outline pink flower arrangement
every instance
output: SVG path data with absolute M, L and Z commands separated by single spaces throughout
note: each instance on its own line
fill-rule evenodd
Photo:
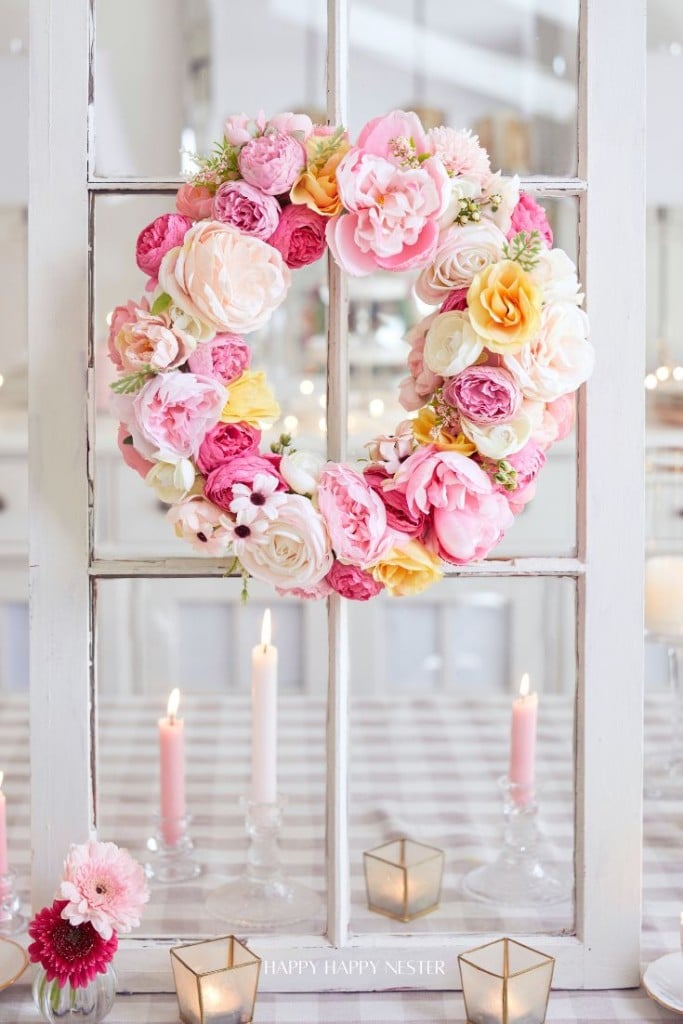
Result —
M 268 242 L 280 252 L 288 267 L 296 269 L 306 266 L 320 259 L 326 250 L 326 218 L 305 206 L 292 204 L 284 208 L 277 227 Z
M 317 494 L 318 506 L 327 526 L 337 558 L 365 568 L 380 560 L 392 547 L 395 539 L 393 532 L 388 528 L 386 512 L 384 504 L 362 475 L 343 465 L 328 464 L 319 479 Z
M 196 454 L 207 431 L 217 423 L 227 399 L 226 389 L 218 382 L 212 378 L 174 371 L 155 376 L 138 392 L 133 403 L 136 424 L 144 440 L 163 457 L 179 458 L 192 456 Z
M 385 588 L 381 582 L 375 580 L 371 574 L 357 566 L 335 561 L 327 575 L 326 580 L 333 591 L 350 600 L 365 601 L 377 596 Z
M 253 455 L 257 454 L 262 432 L 246 423 L 219 423 L 206 433 L 197 454 L 197 466 L 203 474 L 207 475 L 224 463 L 241 456 Z
M 204 488 L 205 496 L 215 505 L 226 512 L 230 512 L 230 506 L 234 496 L 233 489 L 236 483 L 250 484 L 258 473 L 271 475 L 275 478 L 280 489 L 285 490 L 285 484 L 271 461 L 256 453 L 247 452 L 234 457 L 228 461 L 222 463 L 209 473 Z
M 224 385 L 229 385 L 232 381 L 237 380 L 251 364 L 251 351 L 246 341 L 238 335 L 226 333 L 215 335 L 211 340 L 197 346 L 188 359 L 188 368 L 195 374 L 214 378 Z
M 476 424 L 486 425 L 514 419 L 520 407 L 522 400 L 521 391 L 509 371 L 495 366 L 483 365 L 468 367 L 455 377 L 448 380 L 443 389 L 443 400 L 458 411 L 461 415 Z
M 162 259 L 171 248 L 181 245 L 187 231 L 192 225 L 192 221 L 189 217 L 178 214 L 166 214 L 157 218 L 139 233 L 136 245 L 136 261 L 139 268 L 152 279 L 155 286 Z
M 272 195 L 268 195 L 260 189 L 243 181 L 229 181 L 220 186 L 214 198 L 212 212 L 214 218 L 219 221 L 230 224 L 242 232 L 267 241 L 276 229 L 280 218 L 280 208 L 278 202 Z
M 240 173 L 246 182 L 258 188 L 267 195 L 276 196 L 288 192 L 294 182 L 306 165 L 306 152 L 301 142 L 285 132 L 276 129 L 272 131 L 249 140 L 240 151 L 238 160 Z

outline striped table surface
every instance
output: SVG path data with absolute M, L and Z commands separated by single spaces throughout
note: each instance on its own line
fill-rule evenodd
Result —
M 469 868 L 494 857 L 500 841 L 502 814 L 498 780 L 506 768 L 510 700 L 426 696 L 353 702 L 351 715 L 350 850 L 352 893 L 351 931 L 357 934 L 400 931 L 406 927 L 366 911 L 361 853 L 400 833 L 446 850 L 443 898 L 439 911 L 411 924 L 411 931 L 521 933 L 572 932 L 574 911 L 570 901 L 537 913 L 505 911 L 464 898 L 459 886 Z M 196 883 L 154 889 L 141 931 L 152 936 L 214 935 L 218 924 L 202 909 L 208 892 L 239 872 L 247 849 L 240 801 L 249 781 L 249 707 L 243 697 L 205 697 L 188 697 L 184 703 L 187 743 L 187 790 L 195 848 L 204 871 Z M 100 702 L 98 730 L 99 834 L 143 855 L 158 800 L 156 729 L 159 701 L 129 696 Z M 324 846 L 325 706 L 318 700 L 284 695 L 279 706 L 279 784 L 287 799 L 281 846 L 287 873 L 323 893 L 325 884 Z M 260 996 L 257 1022 L 437 1022 L 464 1020 L 460 997 L 455 993 Z M 678 946 L 678 916 L 683 900 L 680 854 L 683 802 L 646 801 L 643 960 L 648 961 Z M 569 701 L 545 696 L 539 723 L 538 764 L 540 815 L 548 856 L 560 870 L 570 868 L 573 848 L 573 731 Z M 24 699 L 4 696 L 0 702 L 0 749 L 5 777 L 11 857 L 23 894 L 28 892 L 29 842 L 28 718 Z M 658 1021 L 671 1017 L 639 992 L 553 993 L 548 1021 Z M 176 1021 L 175 1002 L 167 996 L 119 997 L 109 1021 Z M 0 994 L 0 1023 L 35 1019 L 27 992 L 18 987 Z M 659 746 L 668 739 L 672 716 L 665 700 L 648 706 L 648 743 Z M 323 918 L 306 924 L 307 933 L 324 931 Z

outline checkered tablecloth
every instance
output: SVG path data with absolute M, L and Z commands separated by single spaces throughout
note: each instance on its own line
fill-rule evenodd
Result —
M 491 858 L 498 846 L 502 819 L 497 780 L 505 769 L 510 701 L 493 699 L 485 703 L 448 697 L 356 701 L 352 708 L 351 795 L 352 932 L 401 930 L 402 926 L 370 914 L 365 908 L 361 852 L 401 832 L 447 850 L 442 908 L 410 927 L 427 930 L 500 933 L 572 931 L 573 913 L 571 902 L 538 914 L 504 912 L 464 899 L 458 888 L 464 873 L 477 862 Z M 242 699 L 212 697 L 185 701 L 188 772 L 188 803 L 194 815 L 192 833 L 204 872 L 196 884 L 155 889 L 144 925 L 149 935 L 216 934 L 216 925 L 208 915 L 196 919 L 208 891 L 242 867 L 246 846 L 239 798 L 247 791 L 249 771 L 249 711 Z M 142 852 L 157 802 L 156 704 L 146 699 L 128 697 L 100 705 L 98 734 L 100 835 Z M 309 699 L 285 696 L 280 703 L 280 783 L 288 801 L 282 840 L 283 861 L 289 874 L 324 892 L 324 705 Z M 265 1024 L 423 1022 L 464 1021 L 459 994 L 383 994 L 260 996 L 257 1021 Z M 683 904 L 683 875 L 680 871 L 682 803 L 646 802 L 645 893 L 643 959 L 647 961 L 676 947 L 678 913 Z M 539 731 L 538 774 L 542 781 L 541 816 L 550 854 L 560 866 L 570 866 L 573 841 L 572 728 L 567 700 L 548 697 L 543 702 Z M 29 809 L 28 726 L 25 704 L 17 697 L 0 701 L 0 747 L 6 778 L 12 862 L 28 892 Z M 654 1021 L 674 1019 L 640 992 L 553 993 L 548 1021 Z M 119 997 L 109 1021 L 154 1024 L 178 1019 L 173 998 L 156 996 Z M 27 993 L 16 987 L 0 995 L 0 1024 L 36 1019 Z M 662 701 L 648 707 L 648 741 L 661 745 L 671 728 L 670 708 Z M 321 918 L 312 930 L 324 930 Z

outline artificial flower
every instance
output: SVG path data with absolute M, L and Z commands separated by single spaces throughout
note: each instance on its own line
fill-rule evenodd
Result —
M 73 988 L 85 987 L 100 973 L 105 972 L 118 947 L 118 936 L 113 932 L 107 940 L 88 922 L 75 925 L 64 919 L 63 913 L 68 901 L 56 899 L 51 906 L 40 910 L 29 925 L 28 932 L 33 941 L 27 948 L 31 963 L 39 963 L 45 971 L 48 983 L 56 980 L 62 989 L 67 983 Z
M 73 925 L 89 922 L 106 941 L 115 932 L 127 932 L 139 925 L 141 912 L 150 895 L 143 868 L 126 850 L 110 842 L 89 841 L 83 844 L 72 845 L 64 865 L 64 874 L 59 889 L 59 896 L 67 902 L 61 911 L 62 917 Z
M 505 369 L 491 365 L 469 366 L 456 376 L 449 379 L 443 387 L 442 396 L 445 403 L 455 408 L 462 417 L 475 424 L 488 425 L 514 419 L 520 407 L 522 400 L 521 390 L 510 373 Z
M 271 117 L 268 121 L 268 128 L 292 135 L 304 141 L 309 137 L 314 130 L 314 127 L 310 117 L 306 114 L 289 112 L 284 112 Z
M 192 225 L 192 218 L 179 214 L 165 214 L 158 217 L 141 231 L 136 242 L 136 261 L 139 268 L 156 282 L 162 259 L 169 250 L 177 246 L 181 245 L 186 233 Z
M 276 129 L 249 140 L 240 151 L 238 159 L 239 170 L 246 182 L 257 187 L 267 194 L 273 196 L 287 193 L 306 165 L 306 153 L 302 143 L 289 134 Z
M 141 313 L 149 313 L 149 302 L 144 298 L 138 303 L 130 299 L 125 305 L 116 306 L 111 314 L 108 335 L 108 354 L 116 369 L 122 370 L 123 366 L 120 353 L 115 343 L 119 333 L 124 327 L 135 323 Z
M 420 510 L 409 509 L 405 493 L 394 486 L 393 476 L 382 464 L 371 464 L 365 468 L 363 475 L 366 481 L 379 497 L 384 504 L 388 528 L 413 538 L 422 538 L 426 528 L 426 518 Z
M 328 533 L 323 518 L 308 499 L 298 494 L 287 494 L 284 501 L 278 509 L 277 517 L 272 520 L 262 520 L 262 529 L 254 536 L 249 533 L 236 536 L 234 543 L 235 552 L 243 567 L 254 577 L 272 584 L 284 591 L 302 588 L 309 589 L 320 583 L 330 570 L 333 558 Z M 249 531 L 250 527 L 245 524 L 243 529 Z
M 197 465 L 202 473 L 208 474 L 219 466 L 239 456 L 257 454 L 261 436 L 260 430 L 244 422 L 226 423 L 221 422 L 208 431 L 201 442 L 197 456 Z
M 231 553 L 231 536 L 223 521 L 223 511 L 200 495 L 193 495 L 169 508 L 167 517 L 172 524 L 177 537 L 188 542 L 196 552 L 209 557 L 223 557 Z
M 530 439 L 532 428 L 531 419 L 521 411 L 514 419 L 484 424 L 471 422 L 463 416 L 460 419 L 461 430 L 468 439 L 476 446 L 477 450 L 482 456 L 492 459 L 503 459 L 522 449 Z
M 204 185 L 195 185 L 188 182 L 180 186 L 176 198 L 176 208 L 179 214 L 188 217 L 191 221 L 196 221 L 211 218 L 213 206 L 213 191 Z
M 368 456 L 372 463 L 381 463 L 383 468 L 390 474 L 394 473 L 405 459 L 411 454 L 415 447 L 415 442 L 411 420 L 403 422 L 393 435 L 380 435 L 365 445 L 368 451 Z
M 160 501 L 170 504 L 180 501 L 188 495 L 195 484 L 196 476 L 196 470 L 194 464 L 188 459 L 180 459 L 175 462 L 156 461 L 145 477 L 146 482 L 154 491 Z
M 436 508 L 432 515 L 430 541 L 439 557 L 454 564 L 464 564 L 484 559 L 501 540 L 506 529 L 512 524 L 514 517 L 507 500 L 502 494 L 468 490 L 461 505 L 456 508 Z M 481 471 L 488 484 L 488 477 Z
M 277 517 L 279 508 L 286 501 L 286 495 L 279 489 L 281 481 L 269 472 L 256 473 L 251 484 L 237 483 L 233 484 L 230 511 L 235 517 L 238 523 L 252 524 L 257 518 L 266 518 L 272 520 Z
M 252 485 L 257 474 L 265 474 L 273 476 L 279 489 L 284 490 L 286 485 L 273 465 L 267 458 L 255 452 L 239 455 L 219 465 L 209 473 L 205 483 L 204 493 L 211 502 L 226 512 L 230 511 L 230 507 L 234 497 L 233 490 L 236 483 Z
M 176 368 L 186 362 L 196 346 L 196 341 L 192 336 L 179 329 L 166 314 L 155 315 L 138 309 L 136 319 L 123 325 L 114 339 L 114 345 L 119 355 L 120 367 L 125 373 L 137 373 L 145 371 L 161 372 Z
M 326 250 L 325 228 L 326 222 L 323 216 L 304 205 L 289 204 L 283 211 L 276 229 L 267 241 L 278 250 L 289 268 L 296 269 L 306 266 L 320 259 Z
M 475 276 L 491 264 L 499 261 L 502 257 L 506 240 L 505 236 L 490 220 L 485 222 L 463 225 L 453 225 L 440 233 L 435 254 L 429 265 L 423 269 L 415 285 L 415 292 L 423 302 L 434 305 L 442 303 L 450 292 L 469 287 Z
M 417 417 L 411 421 L 415 439 L 419 446 L 431 444 L 439 450 L 448 451 L 454 451 L 467 456 L 473 454 L 476 450 L 476 446 L 469 441 L 461 431 L 456 434 L 449 432 L 447 424 L 440 422 L 435 409 L 431 406 L 426 406 L 419 410 Z
M 553 248 L 553 234 L 544 209 L 533 197 L 521 191 L 517 204 L 512 212 L 511 225 L 507 233 L 507 238 L 512 239 L 518 232 L 530 233 L 537 230 L 549 250 Z
M 572 302 L 553 302 L 543 307 L 538 333 L 531 343 L 518 352 L 504 358 L 505 365 L 517 382 L 525 396 L 536 401 L 551 402 L 562 395 L 575 391 L 591 374 L 594 363 L 594 350 L 588 339 L 588 320 L 585 312 Z
M 279 468 L 280 474 L 292 491 L 304 495 L 311 496 L 316 493 L 319 479 L 326 462 L 323 456 L 303 450 L 297 450 L 283 453 Z
M 557 301 L 565 301 L 581 305 L 584 297 L 579 284 L 576 267 L 574 263 L 564 250 L 560 249 L 542 250 L 536 264 L 530 273 L 533 280 L 540 287 L 544 304 L 548 304 Z
M 329 142 L 329 136 L 320 136 L 315 129 L 313 133 L 306 141 L 307 165 L 305 169 L 294 183 L 290 192 L 290 199 L 293 204 L 302 204 L 325 218 L 337 216 L 342 212 L 342 203 L 339 193 L 336 172 L 341 160 L 350 147 L 344 134 L 340 133 L 334 144 Z
M 153 461 L 146 459 L 138 452 L 134 446 L 132 437 L 129 430 L 124 424 L 120 424 L 118 428 L 117 437 L 117 445 L 125 463 L 140 476 L 145 479 L 147 475 L 154 465 Z
M 246 371 L 231 383 L 227 400 L 220 417 L 223 422 L 244 422 L 262 429 L 268 429 L 280 416 L 280 408 L 267 383 L 264 371 Z
M 239 377 L 250 367 L 251 351 L 245 340 L 237 335 L 229 333 L 217 334 L 208 341 L 197 346 L 188 359 L 189 370 L 198 375 L 213 377 L 225 385 L 229 385 Z
M 360 601 L 366 601 L 378 595 L 384 588 L 384 584 L 374 578 L 371 572 L 366 571 L 354 565 L 345 564 L 336 560 L 325 578 L 331 589 L 346 599 Z
M 467 312 L 463 311 L 452 311 L 437 314 L 427 330 L 424 347 L 423 357 L 426 367 L 441 378 L 454 376 L 477 361 L 483 352 L 484 346 L 482 339 L 475 330 Z
M 255 119 L 251 119 L 245 114 L 229 115 L 224 124 L 224 136 L 229 145 L 240 148 L 254 137 L 263 133 L 267 125 L 264 112 L 260 110 Z
M 467 130 L 458 130 L 448 127 L 441 126 L 430 129 L 427 133 L 432 152 L 443 165 L 450 177 L 464 177 L 477 184 L 480 193 L 491 174 L 488 152 L 480 145 L 478 137 Z
M 414 596 L 440 580 L 443 576 L 440 560 L 421 543 L 415 539 L 402 546 L 392 548 L 372 569 L 374 579 L 386 588 L 387 592 L 393 596 Z
M 326 523 L 337 558 L 366 568 L 381 559 L 395 543 L 395 534 L 388 528 L 385 507 L 383 502 L 360 473 L 347 466 L 329 463 L 321 474 L 316 495 L 318 507 Z
M 137 394 L 133 401 L 135 421 L 141 436 L 157 453 L 157 457 L 170 461 L 195 455 L 206 432 L 217 423 L 226 400 L 226 390 L 217 380 L 175 370 L 152 378 Z
M 486 268 L 475 277 L 468 291 L 468 304 L 470 320 L 478 335 L 486 341 L 486 346 L 489 350 L 503 354 L 518 352 L 539 331 L 541 311 L 541 291 L 527 272 L 515 260 L 505 259 Z
M 213 200 L 212 215 L 214 219 L 231 225 L 243 233 L 265 240 L 269 238 L 276 229 L 280 218 L 280 206 L 275 198 L 245 181 L 227 181 L 218 188 Z
M 406 411 L 414 411 L 422 406 L 435 392 L 442 383 L 442 378 L 436 374 L 424 363 L 424 351 L 427 332 L 437 314 L 429 315 L 408 330 L 405 341 L 411 346 L 406 362 L 411 375 L 399 383 L 399 402 Z

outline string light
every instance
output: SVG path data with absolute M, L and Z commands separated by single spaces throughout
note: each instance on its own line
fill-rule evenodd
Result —
M 314 391 L 314 382 L 309 379 L 303 379 L 300 383 L 299 388 L 301 395 L 311 395 Z

